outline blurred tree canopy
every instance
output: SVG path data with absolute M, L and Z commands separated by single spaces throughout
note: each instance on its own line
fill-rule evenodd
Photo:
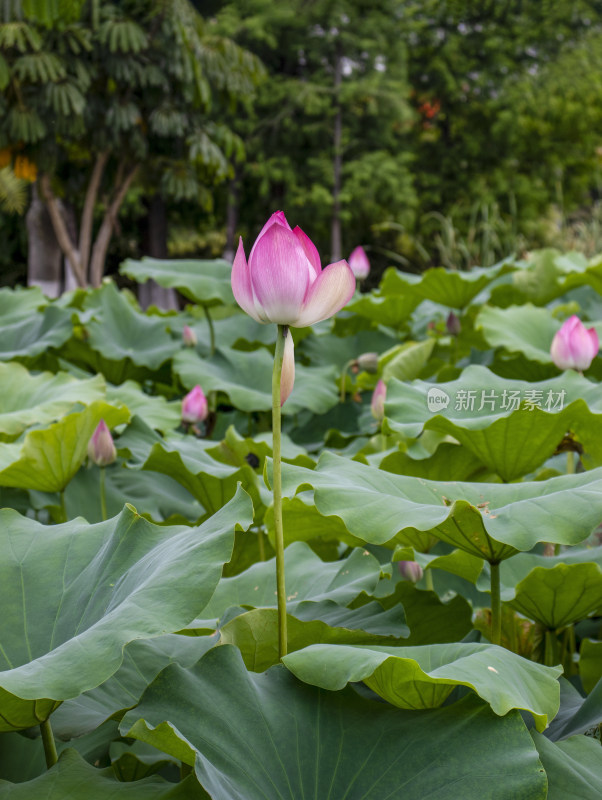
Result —
M 289 0 L 283 4 L 265 0 L 6 0 L 0 7 L 0 201 L 7 210 L 24 210 L 30 196 L 26 181 L 35 182 L 53 217 L 54 228 L 81 281 L 98 282 L 120 209 L 119 258 L 139 240 L 140 218 L 157 208 L 171 220 L 174 251 L 214 255 L 234 249 L 237 235 L 254 236 L 272 210 L 281 208 L 312 235 L 325 259 L 344 256 L 361 243 L 379 268 L 392 262 L 414 270 L 435 262 L 457 267 L 490 263 L 515 249 L 549 243 L 576 210 L 586 215 L 602 197 L 602 0 Z M 60 230 L 65 206 L 77 208 L 77 232 L 64 220 L 70 242 Z M 17 217 L 0 214 L 0 231 L 18 229 Z

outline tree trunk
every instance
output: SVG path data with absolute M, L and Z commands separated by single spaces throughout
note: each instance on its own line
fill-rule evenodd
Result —
M 342 258 L 342 238 L 341 234 L 340 203 L 342 160 L 342 110 L 340 100 L 340 88 L 342 80 L 342 55 L 340 43 L 337 41 L 335 54 L 334 73 L 334 91 L 335 107 L 333 149 L 333 206 L 331 230 L 331 261 L 336 262 Z
M 148 205 L 147 220 L 147 226 L 145 234 L 144 249 L 144 254 L 154 258 L 167 259 L 167 213 L 165 204 L 160 194 L 154 194 Z M 145 309 L 152 305 L 164 310 L 178 310 L 179 306 L 176 292 L 172 289 L 162 287 L 152 280 L 138 286 L 138 297 L 141 307 Z
M 238 221 L 238 204 L 239 200 L 238 193 L 238 177 L 235 173 L 229 184 L 227 204 L 226 221 L 226 243 L 223 258 L 230 262 L 233 262 L 237 247 L 236 236 L 236 232 Z
M 56 299 L 62 292 L 62 265 L 63 255 L 55 235 L 51 220 L 45 205 L 40 198 L 35 184 L 32 191 L 31 203 L 26 216 L 26 223 L 28 235 L 28 286 L 39 286 L 46 296 Z

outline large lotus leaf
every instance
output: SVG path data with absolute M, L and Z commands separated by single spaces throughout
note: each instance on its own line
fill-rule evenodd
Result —
M 50 348 L 58 348 L 68 340 L 72 332 L 71 312 L 55 306 L 48 306 L 42 311 L 31 315 L 26 318 L 18 318 L 7 324 L 3 323 L 0 333 L 0 361 L 7 361 L 15 359 L 30 359 L 45 352 Z
M 491 294 L 491 304 L 505 307 L 511 304 L 533 303 L 538 306 L 545 305 L 564 292 L 560 284 L 561 273 L 568 271 L 574 271 L 587 265 L 586 259 L 580 254 L 573 254 L 561 255 L 558 251 L 548 248 L 531 253 L 527 261 L 520 261 L 515 264 L 515 270 L 509 282 L 495 288 Z M 572 260 L 571 256 L 577 256 L 579 261 Z
M 105 469 L 105 492 L 107 516 L 116 516 L 127 502 L 136 507 L 140 514 L 148 517 L 157 522 L 169 520 L 175 517 L 171 522 L 181 522 L 185 520 L 192 522 L 199 520 L 205 513 L 203 508 L 186 489 L 169 476 L 158 473 L 125 469 L 117 464 Z M 90 522 L 102 522 L 100 495 L 100 476 L 98 467 L 91 466 L 87 469 L 81 469 L 72 480 L 65 491 L 65 505 L 68 519 L 72 519 L 80 515 Z M 33 507 L 43 507 L 58 502 L 46 495 L 35 495 L 32 499 Z
M 142 698 L 141 704 L 126 715 L 121 726 L 122 734 L 141 739 L 195 766 L 196 776 L 211 796 L 224 800 L 249 800 L 317 798 L 360 800 L 450 800 L 450 785 L 461 800 L 498 800 L 511 796 L 517 800 L 543 800 L 546 795 L 546 780 L 525 727 L 515 711 L 500 719 L 475 697 L 468 697 L 450 707 L 424 712 L 407 712 L 362 698 L 350 689 L 335 693 L 299 683 L 279 665 L 262 674 L 248 673 L 236 649 L 228 645 L 209 651 L 191 671 L 171 666 L 161 673 Z M 503 787 L 498 778 L 504 774 Z
M 591 693 L 585 699 L 568 680 L 560 677 L 560 710 L 545 733 L 546 737 L 553 741 L 559 741 L 575 734 L 587 733 L 593 733 L 602 720 L 602 682 L 598 683 Z
M 279 662 L 278 609 L 258 608 L 239 615 L 225 624 L 220 630 L 221 643 L 237 645 L 247 668 L 255 672 L 262 672 Z M 373 634 L 357 628 L 334 627 L 319 619 L 309 620 L 301 620 L 292 614 L 287 614 L 287 648 L 289 653 L 316 643 L 378 645 L 399 644 L 399 636 L 409 634 L 408 626 L 403 626 L 396 637 Z
M 495 562 L 511 556 L 518 550 L 531 550 L 538 541 L 566 544 L 577 544 L 588 536 L 599 522 L 599 504 L 602 491 L 602 468 L 582 474 L 553 478 L 547 481 L 516 484 L 494 484 L 428 481 L 418 478 L 394 475 L 326 452 L 322 454 L 315 470 L 283 464 L 283 493 L 288 496 L 313 487 L 315 505 L 322 515 L 340 517 L 351 534 L 373 544 L 391 543 L 396 539 L 412 545 L 413 530 L 432 532 L 439 538 L 476 556 Z
M 503 379 L 481 366 L 471 364 L 456 381 L 437 385 L 416 380 L 410 385 L 392 381 L 388 387 L 386 409 L 388 429 L 414 438 L 423 431 L 430 430 L 451 436 L 465 446 L 483 464 L 507 481 L 514 480 L 534 470 L 552 455 L 568 429 L 575 432 L 586 452 L 596 464 L 602 463 L 602 415 L 600 405 L 598 386 L 573 372 L 539 383 Z
M 185 627 L 206 605 L 232 552 L 235 525 L 249 526 L 252 518 L 251 500 L 241 489 L 230 504 L 200 527 L 155 526 L 139 516 L 131 507 L 126 507 L 117 518 L 91 526 L 79 519 L 49 528 L 8 509 L 0 512 L 2 535 L 0 539 L 0 587 L 4 617 L 0 666 L 0 730 L 30 727 L 45 719 L 62 700 L 72 698 L 101 684 L 117 671 L 122 661 L 124 645 L 137 638 L 150 638 Z
M 473 452 L 466 447 L 462 447 L 448 442 L 443 442 L 429 458 L 421 459 L 413 458 L 406 452 L 400 450 L 387 454 L 378 460 L 378 465 L 381 469 L 395 474 L 408 475 L 434 480 L 444 480 L 450 476 L 458 480 L 467 480 L 476 473 L 484 469 L 483 465 L 477 461 Z M 368 463 L 373 463 L 370 457 L 367 457 Z M 357 456 L 355 460 L 361 460 Z
M 411 380 L 417 377 L 421 372 L 431 356 L 435 343 L 433 337 L 419 342 L 407 342 L 393 349 L 394 353 L 391 358 L 386 359 L 381 377 L 386 384 L 393 378 L 403 381 Z
M 87 404 L 105 398 L 105 385 L 101 375 L 85 380 L 79 380 L 64 372 L 56 374 L 45 372 L 34 375 L 17 362 L 11 363 L 0 363 L 0 383 L 3 388 L 0 398 L 0 434 L 5 441 L 14 438 L 31 425 L 43 425 L 57 419 L 72 408 L 75 403 Z
M 206 651 L 216 644 L 215 637 L 195 637 L 166 634 L 152 639 L 141 639 L 130 642 L 124 649 L 123 661 L 115 674 L 99 686 L 63 703 L 52 715 L 53 735 L 64 740 L 82 736 L 92 731 L 109 719 L 136 705 L 144 691 L 160 671 L 171 663 L 177 663 L 184 667 L 192 667 Z
M 602 571 L 597 564 L 559 564 L 551 568 L 535 567 L 516 587 L 516 594 L 510 605 L 526 617 L 540 623 L 550 630 L 562 628 L 588 616 L 602 607 Z
M 273 358 L 267 350 L 262 349 L 249 353 L 219 347 L 214 356 L 209 359 L 202 359 L 190 349 L 178 353 L 173 362 L 173 369 L 185 386 L 190 389 L 197 383 L 201 384 L 205 392 L 210 391 L 223 392 L 234 406 L 243 411 L 267 411 L 272 409 L 271 385 L 273 366 Z M 339 402 L 336 384 L 337 370 L 333 367 L 306 367 L 296 363 L 295 387 L 283 407 L 283 415 L 290 415 L 306 409 L 318 414 L 326 412 Z
M 560 322 L 554 318 L 548 309 L 527 304 L 507 307 L 503 309 L 484 305 L 475 322 L 475 327 L 481 330 L 488 343 L 493 347 L 500 347 L 511 353 L 521 353 L 531 360 L 545 364 L 551 363 L 550 348 L 553 338 L 560 326 Z
M 82 411 L 69 414 L 47 428 L 33 430 L 26 434 L 23 441 L 12 444 L 0 443 L 0 485 L 37 490 L 45 492 L 59 492 L 65 489 L 80 467 L 86 455 L 88 443 L 101 419 L 111 428 L 130 419 L 127 407 L 116 407 L 97 400 Z
M 502 274 L 515 267 L 508 261 L 486 268 L 475 267 L 468 271 L 464 272 L 437 267 L 426 270 L 420 282 L 414 286 L 415 290 L 425 298 L 442 305 L 457 309 L 463 309 L 475 297 L 494 280 Z
M 377 560 L 366 551 L 356 549 L 344 561 L 324 562 L 304 543 L 296 542 L 287 547 L 284 554 L 287 598 L 291 614 L 297 603 L 306 600 L 331 600 L 340 605 L 347 605 L 362 591 L 371 592 L 375 587 L 380 576 L 380 566 Z M 223 578 L 219 583 L 212 598 L 203 612 L 207 619 L 220 618 L 230 606 L 269 607 L 273 608 L 277 606 L 275 558 L 254 565 L 244 572 L 231 578 Z
M 397 341 L 393 337 L 381 331 L 373 330 L 366 330 L 347 336 L 339 336 L 328 334 L 308 336 L 298 350 L 308 357 L 312 365 L 317 366 L 335 365 L 339 374 L 347 363 L 362 354 L 369 352 L 381 353 L 389 349 Z
M 14 288 L 4 287 L 0 289 L 0 319 L 2 319 L 3 325 L 11 324 L 20 320 L 29 320 L 36 315 L 37 311 L 43 309 L 49 302 L 42 292 L 40 288 L 36 286 L 27 288 L 18 286 Z
M 490 705 L 494 712 L 502 716 L 514 708 L 526 710 L 533 715 L 538 730 L 543 730 L 559 709 L 559 691 L 557 678 L 563 669 L 535 664 L 500 647 L 488 644 L 453 643 L 428 645 L 420 647 L 362 646 L 315 644 L 284 656 L 281 661 L 300 680 L 330 690 L 341 690 L 347 683 L 362 681 L 387 701 L 401 708 L 412 709 L 436 708 L 443 703 L 455 686 L 468 686 Z
M 397 329 L 403 326 L 409 319 L 413 311 L 422 300 L 421 296 L 415 292 L 405 294 L 385 295 L 375 293 L 356 296 L 345 309 L 360 317 L 364 317 L 372 322 Z
M 32 798 L 65 799 L 85 796 L 86 800 L 176 800 L 206 800 L 208 796 L 198 784 L 194 776 L 190 776 L 180 783 L 174 785 L 159 777 L 151 777 L 130 783 L 123 783 L 116 776 L 112 768 L 101 770 L 95 768 L 82 759 L 75 750 L 69 749 L 62 753 L 57 764 L 46 773 L 30 781 L 14 784 L 0 780 L 0 799 L 5 800 L 32 800 Z
M 343 542 L 353 547 L 361 546 L 364 542 L 359 538 L 350 535 L 341 520 L 336 517 L 326 517 L 320 514 L 313 504 L 312 494 L 308 492 L 293 498 L 283 498 L 282 504 L 284 537 L 285 546 L 295 541 L 313 542 L 317 539 L 328 541 L 334 540 Z M 273 505 L 266 510 L 264 521 L 271 543 L 275 541 Z
M 231 264 L 222 259 L 207 260 L 159 259 L 145 257 L 140 261 L 128 259 L 120 265 L 120 272 L 141 284 L 151 279 L 163 287 L 176 289 L 189 299 L 206 306 L 220 304 L 233 305 L 234 299 L 231 288 Z
M 599 741 L 590 737 L 579 735 L 558 743 L 552 742 L 542 735 L 533 731 L 532 736 L 548 778 L 548 800 L 598 800 L 602 794 L 602 749 Z
M 566 276 L 562 282 L 562 287 L 563 291 L 568 291 L 575 287 L 583 285 L 589 285 L 600 295 L 602 295 L 602 259 L 599 255 L 595 255 L 587 264 L 586 268 L 577 270 L 574 268 L 566 271 Z
M 597 641 L 586 638 L 582 640 L 580 650 L 579 671 L 582 681 L 584 689 L 588 692 L 592 691 L 599 683 L 602 678 L 602 641 Z
M 181 401 L 168 402 L 163 396 L 153 396 L 144 392 L 139 384 L 132 380 L 128 380 L 118 386 L 108 385 L 107 390 L 107 398 L 109 402 L 126 404 L 132 415 L 136 415 L 146 423 L 150 428 L 166 433 L 175 429 L 181 424 Z
M 128 359 L 136 365 L 156 369 L 173 356 L 180 348 L 180 344 L 169 335 L 166 329 L 167 325 L 164 319 L 150 316 L 138 312 L 113 283 L 106 283 L 91 299 L 91 307 L 94 311 L 94 318 L 86 324 L 88 346 L 110 361 L 120 361 Z

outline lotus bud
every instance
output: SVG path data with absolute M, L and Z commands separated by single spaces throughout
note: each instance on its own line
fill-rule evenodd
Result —
M 307 235 L 298 227 L 292 230 L 282 211 L 276 211 L 268 220 L 251 249 L 247 263 L 242 238 L 233 263 L 231 278 L 232 290 L 237 303 L 247 314 L 260 323 L 273 323 L 295 327 L 306 327 L 331 317 L 351 299 L 356 287 L 354 274 L 346 261 L 342 260 L 322 268 L 318 251 Z
M 361 280 L 365 279 L 368 275 L 370 270 L 370 262 L 364 250 L 361 246 L 357 246 L 352 252 L 349 257 L 349 265 L 356 279 Z
M 197 336 L 194 330 L 189 325 L 184 325 L 182 333 L 182 339 L 185 346 L 190 347 L 195 347 L 197 344 Z
M 461 331 L 461 325 L 460 320 L 456 314 L 451 310 L 446 320 L 446 328 L 448 333 L 453 336 L 458 336 Z
M 417 583 L 423 576 L 423 570 L 417 562 L 413 561 L 398 561 L 398 567 L 402 578 L 413 583 Z
M 88 443 L 87 453 L 91 461 L 97 465 L 103 467 L 111 464 L 115 461 L 117 454 L 111 433 L 104 420 L 101 419 Z
M 365 353 L 359 356 L 356 361 L 357 367 L 361 370 L 371 374 L 376 374 L 378 370 L 378 353 L 368 352 L 370 353 Z
M 194 424 L 204 421 L 208 415 L 208 404 L 204 393 L 200 386 L 196 385 L 183 399 L 182 404 L 182 412 L 181 416 L 184 423 Z
M 597 333 L 593 327 L 587 330 L 577 316 L 573 315 L 564 323 L 553 339 L 550 352 L 552 360 L 559 369 L 573 369 L 580 371 L 588 369 L 599 350 L 599 341 Z
M 371 401 L 371 411 L 373 416 L 379 423 L 384 419 L 384 411 L 386 396 L 386 386 L 382 379 L 380 379 L 377 384 L 374 390 Z
M 293 389 L 295 376 L 294 345 L 291 333 L 287 330 L 284 348 L 280 387 L 281 393 L 281 407 L 290 395 Z

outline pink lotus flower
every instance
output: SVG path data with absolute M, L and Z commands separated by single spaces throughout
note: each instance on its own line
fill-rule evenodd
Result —
M 204 393 L 200 386 L 196 385 L 183 399 L 182 404 L 182 411 L 181 416 L 183 422 L 193 424 L 204 421 L 208 415 L 208 404 Z
M 401 575 L 404 579 L 413 583 L 417 583 L 423 576 L 423 571 L 420 565 L 414 561 L 398 561 L 398 567 Z
M 370 269 L 370 262 L 362 246 L 357 246 L 352 252 L 349 257 L 349 265 L 355 277 L 359 280 L 363 280 L 368 276 Z
M 243 310 L 260 323 L 275 323 L 282 326 L 305 327 L 331 317 L 351 299 L 355 289 L 355 278 L 347 262 L 343 260 L 329 265 L 323 269 L 316 247 L 305 233 L 298 227 L 291 229 L 282 211 L 276 211 L 264 226 L 251 249 L 248 262 L 241 237 L 233 265 L 231 279 L 234 297 Z M 281 383 L 281 403 L 289 396 L 294 384 L 294 345 L 289 331 L 285 344 Z
M 104 420 L 101 419 L 89 441 L 87 450 L 89 458 L 97 465 L 103 467 L 109 465 L 115 461 L 117 455 L 116 450 L 111 433 Z
M 372 414 L 378 422 L 382 422 L 384 415 L 384 409 L 386 397 L 386 386 L 382 379 L 380 379 L 377 384 L 374 390 L 371 401 L 371 410 Z
M 555 335 L 551 347 L 551 359 L 559 369 L 574 369 L 580 371 L 586 370 L 591 364 L 599 349 L 599 340 L 595 328 L 586 329 L 577 316 L 573 315 L 566 321 Z
M 197 343 L 197 337 L 195 331 L 189 325 L 184 325 L 182 333 L 182 339 L 185 346 L 190 347 L 195 347 Z
M 331 317 L 350 300 L 355 289 L 355 279 L 349 266 L 345 260 L 330 264 L 322 270 L 319 255 L 315 246 L 304 232 L 298 226 L 292 231 L 283 212 L 277 211 L 268 220 L 251 249 L 248 264 L 241 237 L 233 265 L 231 280 L 234 297 L 243 310 L 260 323 L 270 322 L 295 327 L 305 327 Z

